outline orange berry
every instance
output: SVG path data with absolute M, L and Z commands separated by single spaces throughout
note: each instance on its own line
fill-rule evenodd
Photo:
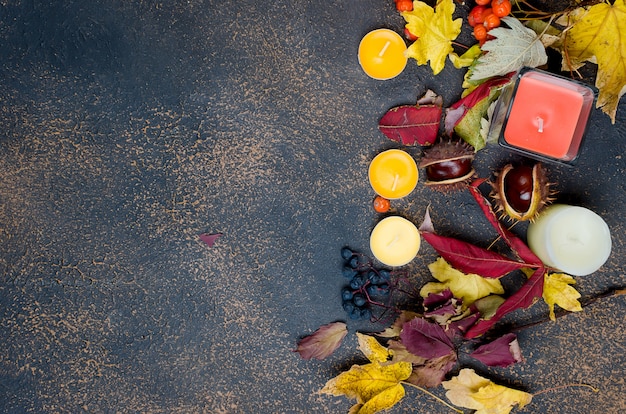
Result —
M 473 32 L 474 36 L 478 41 L 482 41 L 486 40 L 487 36 L 487 30 L 485 26 L 481 25 L 478 25 L 474 27 L 474 31 Z
M 492 13 L 485 16 L 485 20 L 483 24 L 486 28 L 488 30 L 490 30 L 499 27 L 501 22 L 499 17 Z
M 492 1 L 490 0 L 475 0 L 475 3 L 478 5 L 484 6 L 489 4 Z
M 491 5 L 494 14 L 499 17 L 501 18 L 509 15 L 512 9 L 512 6 L 510 0 L 492 0 Z
M 401 12 L 408 11 L 412 11 L 413 9 L 413 1 L 411 0 L 398 0 L 396 3 L 396 7 L 397 11 Z
M 486 8 L 483 6 L 475 6 L 470 12 L 468 16 L 468 21 L 471 26 L 474 27 L 477 25 L 483 24 L 484 20 L 483 14 Z
M 387 199 L 381 196 L 376 196 L 373 202 L 373 206 L 375 211 L 381 213 L 385 213 L 389 211 L 390 207 L 390 201 Z

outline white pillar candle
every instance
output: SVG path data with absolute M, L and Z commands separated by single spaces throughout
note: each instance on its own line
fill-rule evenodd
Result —
M 582 276 L 590 274 L 599 269 L 607 260 L 611 252 L 611 238 L 609 228 L 603 219 L 595 213 L 582 207 L 557 204 L 547 208 L 538 218 L 535 222 L 529 225 L 527 236 L 530 249 L 547 265 L 574 276 Z
M 420 248 L 420 238 L 419 231 L 413 223 L 403 217 L 397 216 L 390 216 L 380 221 L 375 227 L 370 236 L 370 248 L 374 256 L 381 262 L 386 265 L 394 267 L 405 265 L 415 258 Z

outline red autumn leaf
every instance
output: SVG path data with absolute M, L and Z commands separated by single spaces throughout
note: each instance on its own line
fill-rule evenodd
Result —
M 488 97 L 493 89 L 509 82 L 512 74 L 505 76 L 501 76 L 495 77 L 483 83 L 466 96 L 453 104 L 446 110 L 445 121 L 445 129 L 447 134 L 451 135 L 453 129 L 463 118 L 469 110 L 479 102 Z
M 448 336 L 452 339 L 463 336 L 467 332 L 470 327 L 474 325 L 481 315 L 478 313 L 473 313 L 468 316 L 459 320 L 451 322 L 446 328 L 446 332 Z
M 543 285 L 545 269 L 543 265 L 535 270 L 533 274 L 520 289 L 513 294 L 499 307 L 494 315 L 489 319 L 479 321 L 473 326 L 469 330 L 465 335 L 466 339 L 474 338 L 483 334 L 488 330 L 505 315 L 517 309 L 527 308 L 533 304 L 537 298 L 541 298 L 543 291 Z
M 405 105 L 393 108 L 384 115 L 379 122 L 379 130 L 390 139 L 405 145 L 420 145 L 424 146 L 433 144 L 437 139 L 442 112 L 442 108 L 440 104 L 435 103 L 431 104 Z
M 484 277 L 493 278 L 498 278 L 520 268 L 527 267 L 530 265 L 507 258 L 497 253 L 454 238 L 442 236 L 425 231 L 421 231 L 421 236 L 453 267 L 464 273 L 473 273 Z
M 312 334 L 300 340 L 296 350 L 304 360 L 308 360 L 314 358 L 321 360 L 329 356 L 338 348 L 348 332 L 346 324 L 342 322 L 335 322 L 320 327 Z
M 445 375 L 454 367 L 457 361 L 457 356 L 455 352 L 441 357 L 427 360 L 424 364 L 420 365 L 416 364 L 413 365 L 413 371 L 410 377 L 405 381 L 421 387 L 433 388 L 438 386 L 445 379 Z
M 469 188 L 471 194 L 479 205 L 485 216 L 490 223 L 515 254 L 525 262 L 525 267 L 543 267 L 543 263 L 521 239 L 505 228 L 501 224 L 493 210 L 489 202 L 480 192 L 478 188 L 486 179 L 477 179 L 469 187 Z
M 453 297 L 453 295 L 450 289 L 446 289 L 439 293 L 431 293 L 423 300 L 423 304 L 424 308 L 431 309 L 435 309 L 443 305 L 444 306 L 448 304 Z
M 435 323 L 431 323 L 421 318 L 416 318 L 404 324 L 400 337 L 402 343 L 406 348 L 411 353 L 426 359 L 439 358 L 454 352 L 454 346 L 441 326 Z
M 200 240 L 202 241 L 210 247 L 213 247 L 214 244 L 217 239 L 223 235 L 222 233 L 215 233 L 211 234 L 207 233 L 204 233 L 199 235 Z
M 488 366 L 506 367 L 519 362 L 523 360 L 516 335 L 512 333 L 509 333 L 501 337 L 476 349 L 470 356 L 480 361 Z

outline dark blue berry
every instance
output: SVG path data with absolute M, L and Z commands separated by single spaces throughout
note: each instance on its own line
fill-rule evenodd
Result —
M 345 312 L 349 314 L 354 311 L 355 307 L 354 303 L 350 300 L 342 302 L 342 306 Z
M 378 271 L 378 275 L 383 279 L 387 281 L 389 281 L 391 276 L 390 272 L 387 270 L 383 269 Z
M 389 293 L 389 287 L 386 283 L 381 285 L 368 285 L 366 290 L 368 294 L 368 295 L 376 297 L 387 296 Z
M 362 318 L 360 309 L 356 307 L 354 307 L 348 314 L 349 318 L 354 320 L 358 320 Z
M 366 308 L 362 308 L 364 309 L 360 309 L 360 319 L 371 319 L 372 315 L 371 310 Z
M 362 275 L 358 274 L 357 275 L 353 277 L 350 283 L 350 287 L 354 290 L 357 290 L 361 288 L 365 283 L 365 279 Z
M 354 255 L 353 251 L 349 248 L 347 247 L 343 247 L 341 250 L 341 256 L 344 260 L 348 260 Z
M 363 294 L 359 293 L 355 294 L 354 293 L 353 300 L 354 304 L 357 306 L 363 306 L 367 303 L 367 299 L 366 298 Z
M 354 295 L 352 290 L 348 288 L 343 288 L 341 294 L 342 296 L 342 300 L 347 301 L 352 299 Z
M 371 270 L 368 274 L 368 280 L 373 284 L 377 284 L 381 282 L 381 278 L 380 277 L 376 272 L 372 271 Z
M 351 268 L 355 269 L 358 267 L 359 263 L 358 257 L 357 256 L 353 256 L 349 259 L 348 264 Z
M 350 279 L 352 279 L 358 273 L 356 270 L 349 266 L 344 266 L 342 269 L 342 274 L 345 278 Z

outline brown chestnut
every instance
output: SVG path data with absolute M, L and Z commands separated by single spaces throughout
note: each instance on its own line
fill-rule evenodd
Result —
M 418 167 L 426 169 L 426 176 L 427 180 L 424 184 L 438 191 L 449 191 L 464 188 L 475 174 L 472 164 L 474 156 L 474 152 L 470 146 L 461 141 L 442 141 L 425 151 L 424 155 Z

